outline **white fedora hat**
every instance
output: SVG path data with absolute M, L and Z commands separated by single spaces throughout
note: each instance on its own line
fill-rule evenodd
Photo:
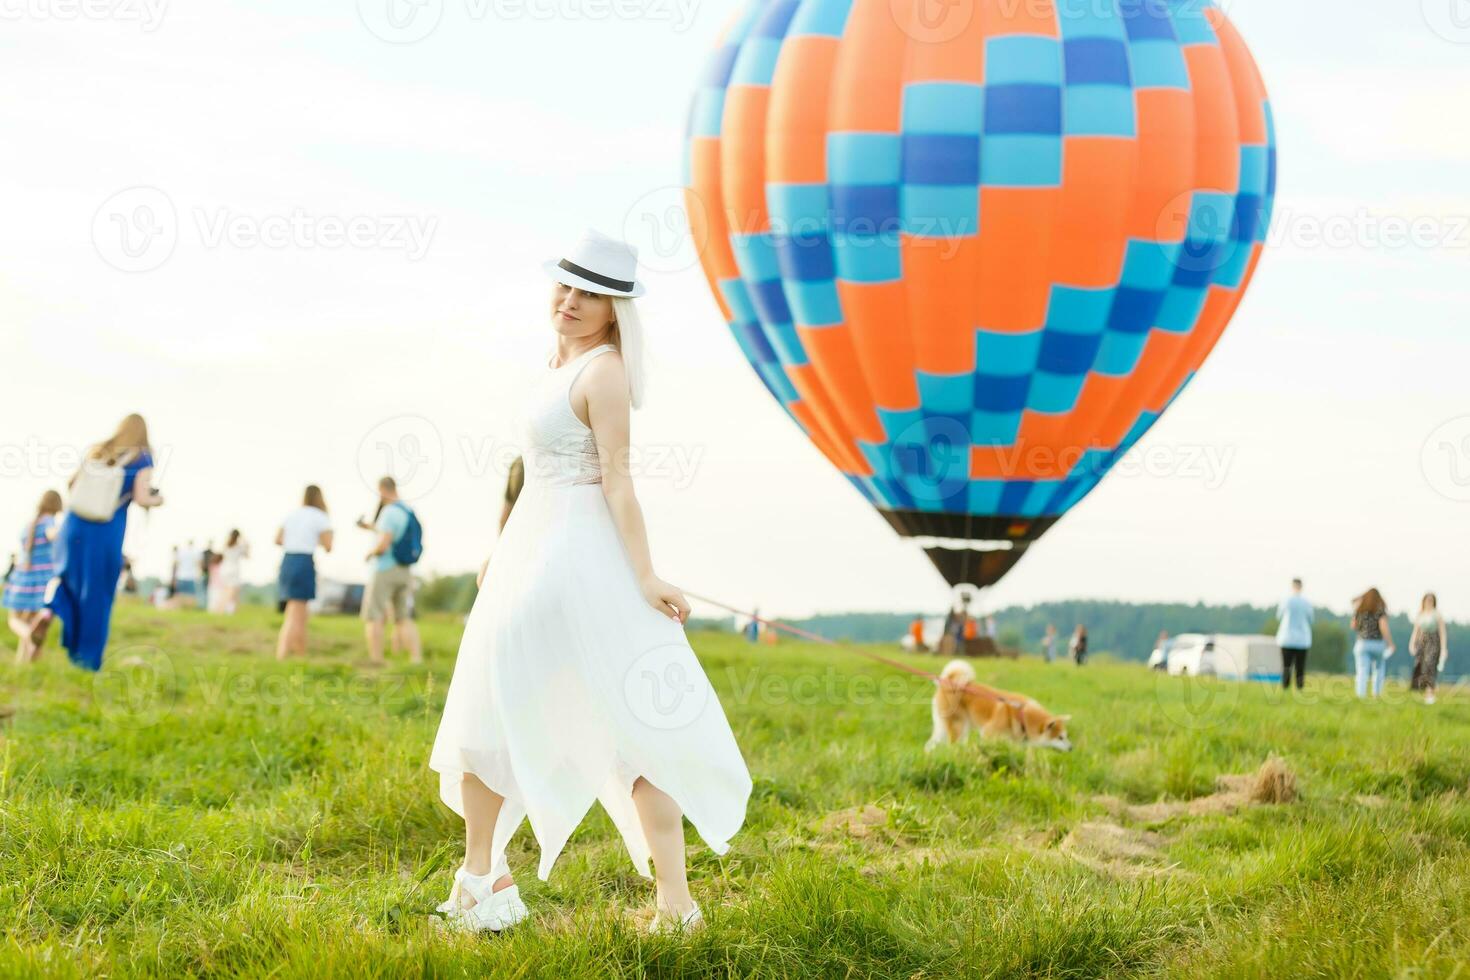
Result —
M 624 297 L 638 297 L 645 292 L 644 284 L 636 280 L 637 249 L 628 243 L 609 237 L 589 228 L 571 251 L 563 257 L 550 259 L 543 263 L 543 268 L 550 277 L 564 284 L 591 292 Z

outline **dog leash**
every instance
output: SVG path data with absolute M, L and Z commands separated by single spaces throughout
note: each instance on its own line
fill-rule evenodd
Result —
M 959 686 L 933 673 L 863 649 L 853 644 L 837 641 L 779 621 L 764 618 L 752 612 L 741 610 L 709 597 L 686 591 L 685 595 L 739 616 L 743 616 L 767 626 L 790 633 L 795 636 L 862 656 L 913 675 L 926 678 L 939 685 L 971 691 L 994 701 L 1007 704 L 1019 710 L 1024 705 L 1002 696 L 997 690 L 971 681 Z

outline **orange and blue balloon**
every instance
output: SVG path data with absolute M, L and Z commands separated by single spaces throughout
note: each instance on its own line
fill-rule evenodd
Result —
M 1271 111 L 1260 74 L 1236 28 L 1211 0 L 752 0 L 728 26 L 692 101 L 685 161 L 686 204 L 705 275 L 738 345 L 769 391 L 833 464 L 904 535 L 937 539 L 927 550 L 947 580 L 987 586 L 1006 572 L 1034 540 L 1081 500 L 1152 425 L 1193 377 L 1231 319 L 1262 256 L 1274 195 L 1277 157 Z

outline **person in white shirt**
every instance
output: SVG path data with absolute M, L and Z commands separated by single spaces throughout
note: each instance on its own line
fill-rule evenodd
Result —
M 305 655 L 306 649 L 308 610 L 307 603 L 316 596 L 316 577 L 314 565 L 314 552 L 319 545 L 326 553 L 332 550 L 333 532 L 322 492 L 318 486 L 310 485 L 306 489 L 302 505 L 287 515 L 274 540 L 284 551 L 278 582 L 278 599 L 285 602 L 284 619 L 278 638 L 277 659 L 284 660 L 293 653 Z
M 1296 685 L 1299 690 L 1303 687 L 1307 654 L 1311 645 L 1314 608 L 1302 595 L 1302 579 L 1293 578 L 1291 595 L 1281 601 L 1277 613 L 1279 624 L 1276 639 L 1281 649 L 1283 662 L 1282 681 L 1284 690 L 1290 687 L 1292 673 L 1295 669 Z
M 186 597 L 189 603 L 197 606 L 202 592 L 202 572 L 203 552 L 195 546 L 191 538 L 185 545 L 176 549 L 173 575 L 175 586 L 175 605 L 183 605 Z
M 241 586 L 241 564 L 250 554 L 249 545 L 238 529 L 232 529 L 220 553 L 220 560 L 215 570 L 208 594 L 209 611 L 217 613 L 233 614 L 237 611 Z

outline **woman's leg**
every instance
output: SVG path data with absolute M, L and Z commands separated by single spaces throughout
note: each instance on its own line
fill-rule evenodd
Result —
M 504 798 L 490 789 L 474 774 L 466 773 L 462 775 L 461 787 L 466 833 L 464 868 L 469 875 L 481 876 L 490 873 L 492 868 L 493 835 Z M 513 884 L 513 877 L 507 872 L 493 883 L 492 890 L 499 891 Z M 466 896 L 471 906 L 475 903 L 472 896 Z
M 1376 699 L 1381 695 L 1386 673 L 1386 654 L 1380 650 L 1373 658 L 1373 695 Z
M 298 601 L 293 604 L 297 606 L 297 612 L 295 638 L 296 653 L 304 657 L 307 652 L 307 629 L 309 617 L 309 611 L 305 601 Z
M 278 636 L 276 654 L 277 660 L 285 660 L 289 655 L 293 641 L 293 635 L 294 629 L 293 625 L 294 617 L 293 608 L 296 604 L 291 601 L 287 601 L 283 614 L 283 621 Z
M 11 611 L 8 617 L 8 623 L 10 630 L 18 636 L 16 664 L 25 664 L 35 659 L 36 650 L 32 648 L 31 635 L 35 613 L 20 611 Z
M 688 890 L 682 812 L 673 799 L 640 776 L 634 783 L 632 795 L 653 859 L 656 887 L 656 902 L 660 909 L 681 918 L 694 909 L 694 901 Z
M 1353 652 L 1355 671 L 1355 694 L 1360 699 L 1366 697 L 1369 671 L 1370 667 L 1368 654 L 1363 641 L 1360 639 L 1354 642 Z

